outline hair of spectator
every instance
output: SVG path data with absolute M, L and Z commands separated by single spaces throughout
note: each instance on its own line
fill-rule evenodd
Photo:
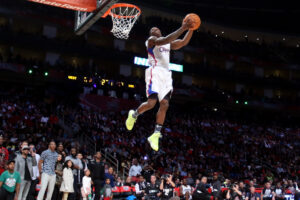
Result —
M 68 161 L 65 161 L 63 168 L 68 168 L 68 162 L 71 162 L 72 164 L 71 169 L 73 169 L 74 165 L 72 161 L 70 160 L 66 160 Z

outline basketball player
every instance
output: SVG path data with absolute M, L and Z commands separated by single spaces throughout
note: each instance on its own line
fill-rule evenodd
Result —
M 188 21 L 182 23 L 182 25 L 179 29 L 165 37 L 163 37 L 159 28 L 155 27 L 151 28 L 150 32 L 150 36 L 146 42 L 146 46 L 148 53 L 148 58 L 150 67 L 146 70 L 145 74 L 146 88 L 146 92 L 148 100 L 140 105 L 136 110 L 130 110 L 126 122 L 126 126 L 128 130 L 132 130 L 135 123 L 139 115 L 153 108 L 156 104 L 158 99 L 160 106 L 156 116 L 156 124 L 154 132 L 148 139 L 149 144 L 153 150 L 158 151 L 159 149 L 159 139 L 161 136 L 161 130 L 164 123 L 166 114 L 173 89 L 172 82 L 172 74 L 169 68 L 170 58 L 170 50 L 177 50 L 187 45 L 189 42 L 193 34 L 193 30 L 189 30 L 192 26 L 191 20 L 186 20 Z M 186 31 L 187 31 L 183 39 L 176 39 L 182 35 Z

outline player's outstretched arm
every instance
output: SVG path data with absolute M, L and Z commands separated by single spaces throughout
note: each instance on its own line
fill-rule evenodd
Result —
M 191 38 L 192 38 L 193 32 L 193 30 L 189 30 L 185 35 L 183 39 L 179 39 L 172 42 L 171 43 L 171 49 L 173 50 L 177 50 L 185 46 L 189 43 Z
M 184 31 L 188 30 L 191 25 L 189 20 L 186 20 L 188 21 L 182 23 L 182 25 L 179 29 L 165 37 L 160 37 L 158 38 L 154 36 L 151 36 L 148 41 L 148 48 L 150 48 L 156 45 L 164 45 L 170 43 L 178 38 Z

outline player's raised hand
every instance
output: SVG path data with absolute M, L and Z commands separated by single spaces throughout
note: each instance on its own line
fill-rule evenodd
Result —
M 190 19 L 185 19 L 187 20 L 183 20 L 182 25 L 182 29 L 185 30 L 189 30 L 192 26 L 192 20 Z

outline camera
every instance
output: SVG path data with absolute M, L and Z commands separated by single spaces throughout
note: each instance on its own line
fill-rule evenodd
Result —
M 170 174 L 165 174 L 161 176 L 161 179 L 166 180 L 170 177 Z

